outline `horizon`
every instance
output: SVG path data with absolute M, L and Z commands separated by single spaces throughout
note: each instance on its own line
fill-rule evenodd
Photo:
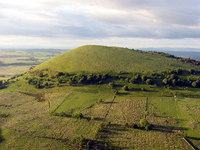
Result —
M 195 52 L 200 53 L 200 48 L 184 47 L 174 47 L 176 48 L 172 47 L 143 47 L 139 48 L 135 47 L 136 48 L 132 47 L 134 48 L 126 47 L 121 47 L 124 48 L 132 49 L 136 50 L 151 51 L 169 52 Z M 0 48 L 0 51 L 23 51 L 38 50 L 45 50 L 43 51 L 48 50 L 46 51 L 50 50 L 54 50 L 67 51 L 72 50 L 76 48 L 80 47 L 82 46 L 77 46 L 79 47 L 67 48 Z M 108 46 L 106 45 L 101 45 L 104 46 Z M 109 46 L 107 47 L 111 47 L 113 46 Z
M 200 3 L 195 0 L 188 1 L 186 0 L 179 1 L 165 0 L 161 1 L 157 0 L 144 0 L 140 1 L 136 0 L 126 0 L 104 1 L 96 0 L 92 1 L 86 0 L 84 2 L 80 0 L 69 1 L 59 0 L 38 0 L 34 1 L 28 0 L 17 0 L 19 1 L 10 0 L 4 1 L 0 0 L 0 4 L 1 8 L 0 15 L 1 22 L 0 27 L 0 45 L 1 49 L 10 49 L 14 48 L 21 49 L 71 49 L 79 46 L 80 45 L 102 45 L 135 48 L 147 48 L 151 47 L 158 48 L 162 47 L 179 48 L 183 47 L 200 48 Z

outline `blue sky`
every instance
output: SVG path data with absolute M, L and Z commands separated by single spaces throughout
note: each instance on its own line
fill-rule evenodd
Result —
M 149 47 L 187 47 L 200 48 L 200 0 L 0 0 L 0 48 L 73 48 L 81 45 L 94 44 L 120 46 L 132 48 Z

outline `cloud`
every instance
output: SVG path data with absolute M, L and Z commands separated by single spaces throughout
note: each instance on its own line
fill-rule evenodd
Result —
M 52 39 L 57 38 L 87 40 L 99 39 L 122 38 L 131 39 L 136 38 L 153 39 L 179 39 L 192 38 L 190 39 L 200 38 L 200 3 L 196 0 L 161 0 L 92 0 L 75 0 L 71 1 L 65 0 L 16 0 L 18 1 L 11 0 L 3 1 L 5 0 L 0 0 L 0 19 L 1 23 L 0 26 L 0 35 L 5 37 L 12 36 L 20 36 L 44 38 L 50 38 Z

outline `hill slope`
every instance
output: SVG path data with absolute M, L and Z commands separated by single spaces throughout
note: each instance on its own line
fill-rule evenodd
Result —
M 129 72 L 154 71 L 163 71 L 171 69 L 178 69 L 176 68 L 188 69 L 192 67 L 191 65 L 179 61 L 173 58 L 171 58 L 155 53 L 150 53 L 136 50 L 132 50 L 125 48 L 113 47 L 99 46 L 89 45 L 87 46 L 83 46 L 59 55 L 48 61 L 36 67 L 34 70 L 40 70 L 47 69 L 55 71 L 70 72 L 88 71 L 89 72 L 100 72 L 109 71 L 118 72 L 122 71 Z

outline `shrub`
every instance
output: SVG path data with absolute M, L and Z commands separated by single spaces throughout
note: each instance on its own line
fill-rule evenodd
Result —
M 111 82 L 107 85 L 112 88 L 114 87 L 114 84 Z
M 79 113 L 76 113 L 72 114 L 72 117 L 80 119 L 81 119 L 85 116 L 83 114 L 78 112 Z
M 144 118 L 140 120 L 140 126 L 141 128 L 145 128 L 145 130 L 149 130 L 151 125 L 150 124 L 145 118 Z
M 144 88 L 141 88 L 141 91 L 148 91 Z
M 121 88 L 125 91 L 128 91 L 129 90 L 127 85 L 125 85 Z
M 146 82 L 146 84 L 150 85 L 153 84 L 153 80 L 151 79 L 147 79 Z
M 103 99 L 98 99 L 97 104 L 103 103 Z
M 115 92 L 115 95 L 118 95 L 119 93 L 119 91 L 117 89 Z

